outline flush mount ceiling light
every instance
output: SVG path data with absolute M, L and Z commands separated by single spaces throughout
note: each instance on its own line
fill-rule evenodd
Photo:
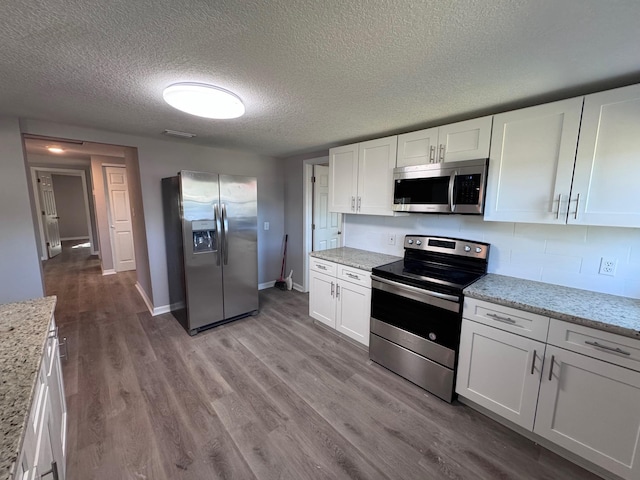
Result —
M 64 150 L 58 146 L 48 146 L 47 149 L 50 152 L 59 154 L 64 152 Z
M 177 109 L 190 114 L 206 118 L 219 119 L 228 119 L 240 117 L 245 113 L 245 108 L 240 98 L 231 92 L 211 85 L 195 83 L 178 83 L 168 86 L 163 92 L 163 98 L 168 104 Z

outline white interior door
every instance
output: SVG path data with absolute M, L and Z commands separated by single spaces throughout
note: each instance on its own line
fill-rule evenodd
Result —
M 38 171 L 37 176 L 40 193 L 43 223 L 49 259 L 61 253 L 62 249 L 60 239 L 58 218 L 51 175 L 52 174 Z
M 136 269 L 135 260 L 133 234 L 126 173 L 126 169 L 122 167 L 105 167 L 105 176 L 107 188 L 112 246 L 114 258 L 114 268 L 118 272 Z
M 341 238 L 341 231 L 342 213 L 329 212 L 329 167 L 324 165 L 314 165 L 313 202 L 313 208 L 312 233 L 313 243 L 312 247 L 313 251 L 323 250 L 337 248 L 342 245 Z

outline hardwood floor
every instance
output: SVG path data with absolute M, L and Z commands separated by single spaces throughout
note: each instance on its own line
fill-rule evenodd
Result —
M 169 314 L 152 318 L 134 287 L 135 271 L 102 277 L 97 259 L 88 256 L 88 249 L 65 246 L 62 255 L 45 263 L 46 293 L 59 295 L 56 316 L 61 335 L 68 338 L 69 357 L 63 364 L 68 410 L 68 480 L 109 479 L 297 479 L 572 479 L 589 480 L 598 478 L 459 403 L 449 405 L 370 361 L 367 352 L 319 326 L 307 315 L 308 295 L 271 289 L 260 292 L 260 314 L 212 329 L 191 338 Z

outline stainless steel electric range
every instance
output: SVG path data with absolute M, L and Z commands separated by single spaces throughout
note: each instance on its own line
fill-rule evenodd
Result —
M 372 295 L 370 345 L 369 350 L 371 360 L 402 376 L 446 401 L 451 402 L 454 396 L 454 385 L 462 319 L 463 289 L 486 274 L 490 244 L 460 239 L 421 235 L 406 235 L 404 242 L 405 253 L 402 260 L 372 269 Z

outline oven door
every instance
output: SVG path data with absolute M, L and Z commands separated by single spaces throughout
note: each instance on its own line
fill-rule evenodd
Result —
M 461 325 L 461 304 L 458 296 L 428 290 L 377 277 L 372 275 L 371 332 L 401 345 L 449 368 L 454 368 L 456 355 L 459 345 Z
M 377 277 L 372 275 L 372 309 L 369 354 L 371 360 L 385 367 L 448 402 L 452 402 L 454 395 L 455 371 L 461 325 L 460 302 L 457 296 L 434 292 Z

